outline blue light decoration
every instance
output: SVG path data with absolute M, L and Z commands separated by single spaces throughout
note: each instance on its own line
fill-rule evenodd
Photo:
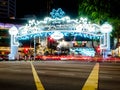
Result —
M 55 32 L 56 31 L 58 31 L 62 33 L 65 37 L 69 37 L 69 33 L 70 34 L 76 37 L 76 36 L 79 37 L 91 40 L 92 39 L 100 39 L 102 33 L 97 33 L 100 32 L 100 27 L 102 26 L 95 24 L 91 24 L 93 23 L 89 22 L 87 18 L 82 18 L 82 17 L 78 19 L 72 19 L 68 16 L 65 16 L 65 12 L 60 8 L 56 9 L 58 10 L 54 9 L 53 8 L 52 12 L 50 12 L 51 17 L 46 17 L 42 20 L 38 21 L 39 20 L 32 20 L 28 21 L 28 23 L 24 26 L 20 27 L 18 31 L 19 32 L 17 37 L 18 37 L 19 41 L 21 39 L 29 39 L 35 37 L 33 36 L 40 37 L 45 37 L 49 36 Z
M 53 19 L 57 18 L 61 18 L 65 16 L 65 12 L 60 8 L 56 9 L 58 10 L 53 9 L 51 13 L 50 11 L 50 14 Z
M 110 48 L 110 33 L 112 30 L 112 26 L 107 23 L 106 23 L 101 26 L 100 25 L 89 22 L 87 18 L 84 18 L 82 17 L 78 19 L 72 19 L 68 16 L 65 16 L 65 12 L 60 8 L 56 9 L 58 10 L 53 9 L 52 12 L 50 12 L 51 17 L 45 17 L 44 20 L 39 20 L 41 21 L 35 20 L 31 20 L 25 25 L 20 27 L 16 30 L 15 28 L 12 28 L 12 31 L 10 30 L 11 37 L 14 37 L 16 41 L 17 40 L 31 40 L 29 39 L 38 37 L 41 38 L 52 36 L 55 40 L 55 37 L 58 41 L 61 38 L 67 37 L 74 36 L 74 37 L 76 41 L 81 40 L 81 41 L 85 40 L 88 41 L 93 39 L 94 40 L 99 40 L 103 39 L 103 37 L 103 35 L 105 35 L 104 37 L 108 37 L 103 40 L 106 41 L 106 40 L 108 41 L 104 43 L 106 44 L 102 44 L 101 40 L 100 42 L 100 46 L 102 49 L 106 49 L 109 50 Z M 78 48 L 78 49 L 73 50 L 82 54 L 82 55 L 89 56 L 94 56 L 95 54 L 95 52 L 93 48 L 86 48 L 82 49 Z M 18 48 L 15 46 L 12 51 L 14 52 L 14 48 Z M 1 23 L 0 26 L 2 26 Z M 15 33 L 15 37 L 14 35 Z M 60 36 L 61 35 L 63 36 Z

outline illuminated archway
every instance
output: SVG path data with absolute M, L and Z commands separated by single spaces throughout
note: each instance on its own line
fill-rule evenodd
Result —
M 15 46 L 16 44 L 13 43 L 18 43 L 17 39 L 18 40 L 24 40 L 33 38 L 38 37 L 46 37 L 51 35 L 55 38 L 62 38 L 62 36 L 61 35 L 66 36 L 68 36 L 70 34 L 76 36 L 80 36 L 85 38 L 94 39 L 99 39 L 101 46 L 100 44 L 101 49 L 110 49 L 110 42 L 109 33 L 110 33 L 112 29 L 110 25 L 108 23 L 101 26 L 97 24 L 92 23 L 86 18 L 82 18 L 82 17 L 78 19 L 71 19 L 71 18 L 67 16 L 63 16 L 66 14 L 62 11 L 63 10 L 59 8 L 58 10 L 52 9 L 54 10 L 50 13 L 51 15 L 51 17 L 47 17 L 43 19 L 45 20 L 30 20 L 26 25 L 21 27 L 17 29 L 17 34 L 13 35 L 14 34 L 10 33 L 11 35 L 11 41 L 13 41 L 12 38 L 14 39 L 14 42 L 12 42 L 11 43 L 11 47 Z M 11 49 L 10 57 L 11 55 L 11 59 L 14 59 L 15 57 L 15 53 L 14 56 Z M 107 32 L 104 32 L 104 30 L 106 31 L 107 29 Z M 11 27 L 10 31 L 12 29 Z M 60 35 L 58 34 L 62 34 Z

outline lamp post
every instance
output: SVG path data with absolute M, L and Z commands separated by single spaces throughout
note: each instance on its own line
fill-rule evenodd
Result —
M 105 57 L 107 57 L 107 56 L 110 51 L 110 33 L 112 30 L 112 26 L 106 22 L 106 23 L 101 26 L 101 31 L 103 34 L 103 38 L 104 36 L 103 41 L 104 39 L 103 44 L 100 45 L 100 48 L 103 49 L 103 53 L 105 53 Z M 101 43 L 102 43 L 102 42 L 101 41 Z M 104 50 L 105 50 L 105 51 L 104 52 Z M 103 57 L 104 57 L 104 56 L 103 55 Z
M 9 33 L 11 36 L 11 41 L 10 45 L 11 49 L 9 56 L 9 60 L 14 60 L 17 55 L 18 51 L 18 45 L 19 45 L 17 41 L 16 40 L 16 36 L 18 33 L 18 29 L 14 26 L 9 29 Z
M 36 53 L 36 44 L 35 35 L 34 37 L 34 59 L 35 61 Z

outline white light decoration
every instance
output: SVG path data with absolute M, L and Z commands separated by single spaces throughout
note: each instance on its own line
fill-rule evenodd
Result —
M 16 37 L 18 33 L 18 29 L 14 26 L 9 29 L 9 33 L 11 36 L 11 43 L 10 48 L 11 46 L 10 50 L 11 49 L 9 56 L 10 61 L 11 60 L 15 59 L 16 55 L 17 57 L 18 47 L 19 43 L 17 42 Z
M 112 26 L 106 22 L 106 23 L 101 26 L 101 31 L 103 34 L 103 35 L 100 39 L 100 48 L 102 49 L 103 57 L 104 58 L 108 57 L 108 55 L 110 52 L 110 33 L 112 30 Z
M 78 24 L 80 25 L 76 26 L 76 31 L 81 32 L 82 32 L 82 28 L 83 28 L 82 24 Z
M 61 47 L 68 48 L 69 48 L 69 43 L 63 40 L 60 42 L 59 43 L 57 46 L 59 48 L 63 48 Z
M 57 31 L 56 31 L 50 36 L 53 38 L 57 40 L 58 40 L 64 37 L 64 36 L 61 32 Z
M 9 29 L 9 34 L 12 35 L 17 35 L 18 33 L 18 29 L 14 26 Z
M 95 27 L 93 25 L 89 25 L 89 29 L 88 27 L 89 31 L 90 32 L 95 32 Z
M 74 35 L 81 35 L 81 34 L 79 33 L 85 34 L 89 34 L 88 36 L 92 35 L 92 37 L 94 36 L 99 37 L 102 35 L 96 33 L 100 30 L 100 27 L 96 27 L 95 25 L 90 23 L 90 21 L 89 23 L 87 18 L 85 18 L 81 17 L 78 21 L 78 19 L 70 19 L 70 17 L 69 16 L 65 16 L 63 17 L 55 18 L 47 17 L 43 19 L 45 20 L 41 21 L 35 20 L 30 20 L 28 24 L 25 24 L 27 25 L 20 28 L 22 29 L 19 29 L 19 36 L 18 36 L 19 38 L 17 39 L 24 39 L 22 38 L 23 36 L 25 40 L 25 36 L 31 36 L 31 34 L 39 34 L 40 36 L 44 36 L 52 34 L 51 32 L 59 31 L 60 32 L 66 36 L 70 35 L 67 33 L 70 33 Z M 86 37 L 89 38 L 91 39 L 91 37 Z M 82 36 L 86 36 L 84 35 L 82 35 Z
M 50 17 L 46 17 L 44 20 L 46 23 L 52 20 Z
M 89 22 L 87 18 L 80 17 L 82 18 L 78 19 L 72 19 L 68 16 L 64 16 L 65 13 L 60 8 L 57 10 L 53 9 L 53 12 L 51 12 L 51 16 L 53 17 L 47 17 L 42 20 L 38 21 L 40 20 L 31 20 L 24 26 L 18 28 L 18 29 L 15 27 L 10 28 L 9 32 L 11 35 L 15 35 L 16 40 L 24 40 L 32 38 L 35 36 L 37 37 L 41 36 L 39 37 L 45 37 L 50 36 L 55 39 L 57 40 L 63 38 L 64 36 L 68 36 L 68 38 L 70 34 L 75 36 L 76 37 L 83 37 L 83 38 L 91 40 L 91 39 L 95 39 L 99 40 L 103 35 L 103 33 L 107 33 L 112 31 L 112 26 L 107 23 L 103 24 L 102 26 L 92 23 Z M 64 43 L 63 41 L 63 45 L 65 45 Z
M 112 26 L 106 22 L 106 23 L 101 26 L 101 32 L 104 33 L 108 33 L 112 31 Z
M 82 24 L 87 24 L 88 20 L 89 19 L 81 17 L 79 22 L 84 23 Z

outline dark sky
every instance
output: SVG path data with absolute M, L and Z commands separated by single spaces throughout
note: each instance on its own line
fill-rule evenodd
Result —
M 78 13 L 78 7 L 77 3 L 78 5 L 78 0 L 21 0 L 16 0 L 16 17 L 18 18 L 22 18 L 27 15 L 34 15 L 38 17 L 38 18 L 42 18 L 46 16 L 47 16 L 51 15 L 49 14 L 52 10 L 53 8 L 55 9 L 62 8 L 62 9 L 66 14 L 67 15 L 68 15 L 72 18 L 76 18 Z M 48 1 L 50 2 L 48 3 L 47 1 Z

